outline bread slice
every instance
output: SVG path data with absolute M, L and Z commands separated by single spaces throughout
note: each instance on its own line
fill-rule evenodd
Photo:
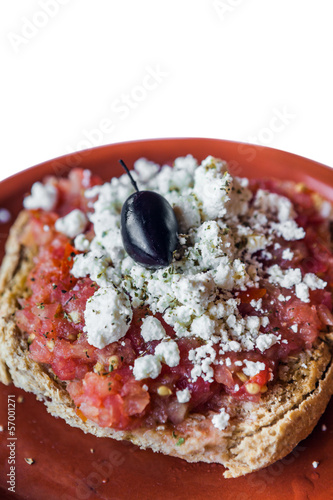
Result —
M 19 240 L 29 215 L 23 211 L 12 228 L 6 247 L 6 253 L 0 275 L 0 381 L 6 384 L 13 382 L 16 386 L 35 394 L 39 400 L 43 400 L 52 415 L 63 418 L 68 424 L 100 437 L 109 437 L 119 440 L 128 440 L 141 447 L 184 459 L 189 462 L 222 463 L 226 469 L 224 476 L 228 478 L 240 476 L 264 467 L 287 455 L 297 444 L 309 434 L 324 411 L 333 392 L 332 334 L 326 333 L 316 342 L 312 349 L 288 360 L 280 368 L 279 379 L 274 382 L 266 393 L 262 395 L 260 402 L 239 401 L 227 395 L 222 396 L 222 403 L 230 415 L 230 422 L 226 430 L 220 431 L 211 424 L 212 411 L 206 415 L 190 414 L 183 423 L 176 426 L 160 426 L 155 429 L 138 428 L 129 432 L 100 427 L 91 421 L 80 418 L 76 412 L 74 404 L 66 390 L 66 384 L 56 379 L 48 367 L 37 363 L 29 357 L 28 344 L 15 323 L 15 312 L 19 307 L 17 299 L 27 294 L 26 279 L 32 267 L 37 248 L 29 248 L 20 244 Z

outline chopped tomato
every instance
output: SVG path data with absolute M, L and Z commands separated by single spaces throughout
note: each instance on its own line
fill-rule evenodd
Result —
M 296 192 L 293 186 L 283 188 L 272 181 L 251 181 L 250 187 L 253 191 L 262 188 L 290 197 L 295 204 L 298 224 L 306 230 L 306 236 L 303 240 L 288 242 L 279 237 L 279 246 L 268 247 L 269 260 L 262 258 L 264 269 L 273 263 L 284 269 L 299 266 L 303 274 L 313 272 L 329 283 L 325 289 L 310 291 L 310 303 L 302 302 L 293 291 L 272 285 L 264 276 L 258 286 L 234 292 L 240 303 L 238 307 L 241 316 L 262 316 L 262 310 L 267 311 L 270 321 L 259 329 L 261 333 L 273 333 L 280 339 L 263 353 L 254 346 L 250 352 L 220 352 L 218 346 L 214 346 L 216 356 L 211 377 L 192 377 L 193 362 L 189 360 L 189 351 L 203 345 L 203 340 L 196 338 L 177 338 L 172 328 L 157 314 L 169 337 L 176 339 L 180 354 L 179 366 L 170 367 L 163 363 L 161 373 L 156 379 L 136 380 L 133 375 L 134 359 L 143 354 L 154 354 L 157 341 L 144 342 L 141 332 L 142 319 L 151 312 L 146 308 L 135 310 L 131 326 L 124 338 L 100 350 L 89 344 L 84 329 L 84 314 L 87 301 L 99 287 L 88 278 L 76 278 L 70 273 L 77 252 L 69 238 L 54 230 L 55 221 L 75 208 L 88 211 L 88 200 L 83 194 L 85 189 L 102 183 L 100 179 L 79 169 L 73 169 L 67 179 L 52 180 L 58 191 L 58 204 L 52 213 L 33 210 L 21 238 L 22 244 L 39 247 L 38 256 L 26 283 L 31 295 L 19 301 L 20 309 L 16 314 L 17 325 L 29 338 L 31 357 L 37 362 L 47 364 L 56 376 L 67 384 L 67 388 L 76 406 L 77 414 L 84 419 L 89 419 L 104 427 L 131 429 L 145 423 L 147 428 L 168 422 L 175 424 L 181 423 L 190 411 L 203 412 L 210 408 L 217 408 L 221 393 L 240 399 L 256 401 L 266 391 L 280 360 L 311 346 L 322 328 L 333 324 L 332 304 L 333 264 L 328 223 L 320 217 L 314 207 L 311 190 Z M 245 360 L 260 363 L 261 370 L 250 378 L 243 373 Z M 179 404 L 176 393 L 185 389 L 190 390 L 190 401 Z M 292 250 L 292 261 L 283 257 L 283 252 L 288 248 Z M 93 228 L 89 227 L 86 234 L 93 237 Z

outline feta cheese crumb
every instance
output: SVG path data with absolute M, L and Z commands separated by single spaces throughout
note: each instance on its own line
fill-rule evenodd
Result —
M 315 468 L 315 469 L 319 466 L 319 462 L 317 461 L 313 461 L 312 464 L 313 468 Z
M 219 413 L 213 416 L 212 418 L 212 422 L 214 426 L 215 427 L 219 430 L 225 430 L 229 423 L 230 416 L 223 407 Z
M 261 362 L 253 362 L 249 360 L 245 359 L 243 363 L 247 366 L 243 369 L 243 373 L 249 377 L 250 378 L 251 378 L 259 373 L 266 368 L 266 367 L 265 363 Z
M 262 352 L 263 352 L 268 349 L 279 341 L 281 337 L 277 336 L 273 334 L 260 334 L 256 340 L 256 347 Z
M 158 377 L 161 372 L 161 368 L 162 368 L 160 360 L 156 356 L 148 354 L 144 356 L 137 358 L 134 363 L 133 373 L 136 380 L 142 380 L 146 378 L 150 378 L 154 379 Z
M 284 288 L 290 288 L 295 285 L 299 284 L 302 280 L 302 276 L 300 268 L 283 270 L 277 265 L 272 265 L 267 271 L 270 276 L 269 281 L 274 284 L 278 284 Z
M 75 209 L 69 213 L 65 216 L 58 219 L 55 223 L 55 229 L 60 232 L 71 238 L 75 237 L 82 233 L 86 227 L 87 223 L 87 219 L 85 214 L 79 209 Z
M 268 316 L 265 316 L 261 317 L 261 325 L 264 327 L 268 326 L 269 322 L 269 318 Z
M 95 292 L 93 296 L 88 299 L 84 313 L 85 321 L 84 331 L 87 332 L 88 342 L 92 345 L 101 349 L 111 343 L 119 340 L 124 337 L 129 328 L 133 314 L 130 302 L 126 294 L 117 289 L 113 286 L 102 287 Z
M 140 181 L 145 182 L 152 178 L 159 170 L 159 166 L 155 163 L 146 159 L 147 158 L 140 158 L 134 162 L 134 169 L 136 173 L 137 173 L 140 180 Z
M 166 332 L 161 322 L 156 318 L 152 316 L 148 316 L 143 319 L 141 330 L 141 334 L 146 343 L 147 342 L 157 340 L 161 340 L 166 337 Z
M 90 242 L 89 241 L 84 235 L 85 234 L 81 234 L 77 235 L 74 241 L 74 245 L 76 249 L 83 252 L 88 250 L 90 246 Z
M 282 256 L 283 259 L 291 261 L 293 258 L 294 257 L 294 253 L 288 248 L 283 251 Z
M 39 183 L 41 182 L 37 182 L 32 185 L 31 194 L 24 199 L 23 204 L 24 208 L 29 209 L 42 209 L 46 211 L 50 211 L 54 209 L 57 203 L 58 197 L 58 192 L 55 186 L 49 183 L 45 184 Z
M 176 393 L 177 399 L 179 403 L 186 403 L 190 401 L 191 395 L 191 394 L 188 388 L 186 388 L 183 390 L 176 391 Z
M 295 288 L 296 296 L 302 301 L 306 303 L 310 302 L 309 293 L 309 287 L 304 283 L 298 283 Z
M 303 239 L 305 236 L 305 232 L 303 228 L 298 226 L 295 220 L 289 220 L 279 223 L 272 223 L 272 227 L 277 233 L 277 235 L 283 237 L 286 241 L 291 241 Z
M 298 331 L 298 324 L 294 324 L 290 327 L 296 334 Z
M 291 299 L 291 296 L 285 296 L 281 294 L 278 296 L 278 300 L 282 302 L 283 302 L 287 301 Z
M 188 359 L 193 362 L 194 366 L 191 372 L 191 376 L 193 383 L 201 376 L 204 380 L 209 382 L 213 382 L 214 371 L 211 365 L 215 360 L 216 356 L 216 352 L 212 346 L 212 342 L 208 342 L 207 344 L 191 350 L 189 352 Z
M 166 364 L 170 367 L 174 367 L 179 365 L 180 360 L 180 356 L 179 349 L 177 344 L 173 339 L 168 341 L 159 343 L 155 349 L 155 356 L 162 362 Z
M 307 273 L 303 278 L 303 282 L 312 290 L 323 289 L 327 286 L 327 282 L 317 277 L 315 274 L 311 273 Z
M 250 305 L 256 310 L 262 312 L 262 299 L 258 299 L 257 301 L 253 299 L 250 301 Z

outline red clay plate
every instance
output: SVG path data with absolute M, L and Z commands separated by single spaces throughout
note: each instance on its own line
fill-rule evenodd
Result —
M 224 479 L 222 465 L 189 464 L 182 460 L 142 450 L 128 443 L 119 443 L 110 439 L 95 438 L 69 426 L 62 420 L 50 416 L 41 402 L 36 401 L 35 397 L 11 386 L 7 387 L 0 384 L 0 425 L 4 427 L 0 434 L 0 499 L 10 498 L 40 500 L 88 500 L 99 499 L 118 500 L 219 499 L 232 500 L 268 499 L 323 500 L 333 499 L 333 399 L 313 433 L 288 456 L 264 470 L 236 479 Z M 271 177 L 301 181 L 333 201 L 333 170 L 313 161 L 288 153 L 268 148 L 220 140 L 191 138 L 154 140 L 115 144 L 70 155 L 44 163 L 7 179 L 0 184 L 0 208 L 8 208 L 12 215 L 12 222 L 21 209 L 23 195 L 29 190 L 32 183 L 48 174 L 64 175 L 74 166 L 91 169 L 107 180 L 121 172 L 117 159 L 122 158 L 131 167 L 134 160 L 143 156 L 161 163 L 189 153 L 201 160 L 210 154 L 229 160 L 233 175 L 253 177 Z M 8 493 L 9 467 L 8 460 L 11 449 L 15 460 L 16 485 L 15 493 Z M 8 426 L 8 399 L 15 402 L 15 436 L 9 436 Z M 10 224 L 0 225 L 0 259 L 3 255 L 5 242 Z M 30 466 L 24 458 L 32 458 L 35 462 Z M 315 469 L 312 465 L 315 460 L 320 465 Z

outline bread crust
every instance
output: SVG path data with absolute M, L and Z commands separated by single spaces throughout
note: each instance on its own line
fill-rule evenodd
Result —
M 33 265 L 33 259 L 37 252 L 37 248 L 29 248 L 20 244 L 20 237 L 30 216 L 23 210 L 11 230 L 0 274 L 0 381 L 6 384 L 13 382 L 16 386 L 35 394 L 39 400 L 43 400 L 48 410 L 52 415 L 63 418 L 68 424 L 100 437 L 109 437 L 119 440 L 129 440 L 143 449 L 150 448 L 154 451 L 181 458 L 189 462 L 221 463 L 227 470 L 223 473 L 226 478 L 237 477 L 267 466 L 291 452 L 294 447 L 311 432 L 325 409 L 333 392 L 333 379 L 332 346 L 329 335 L 323 335 L 316 343 L 313 348 L 288 361 L 280 370 L 280 377 L 258 403 L 238 401 L 227 395 L 222 396 L 222 403 L 230 415 L 230 422 L 226 430 L 220 431 L 213 426 L 211 421 L 212 411 L 206 415 L 192 414 L 177 426 L 160 426 L 155 429 L 141 428 L 129 431 L 119 431 L 108 428 L 102 428 L 90 420 L 83 421 L 76 413 L 74 404 L 66 390 L 66 384 L 56 379 L 47 367 L 32 360 L 28 352 L 28 344 L 15 323 L 14 315 L 19 306 L 17 299 L 27 294 L 26 279 Z M 185 438 L 185 442 L 178 447 L 175 435 Z

